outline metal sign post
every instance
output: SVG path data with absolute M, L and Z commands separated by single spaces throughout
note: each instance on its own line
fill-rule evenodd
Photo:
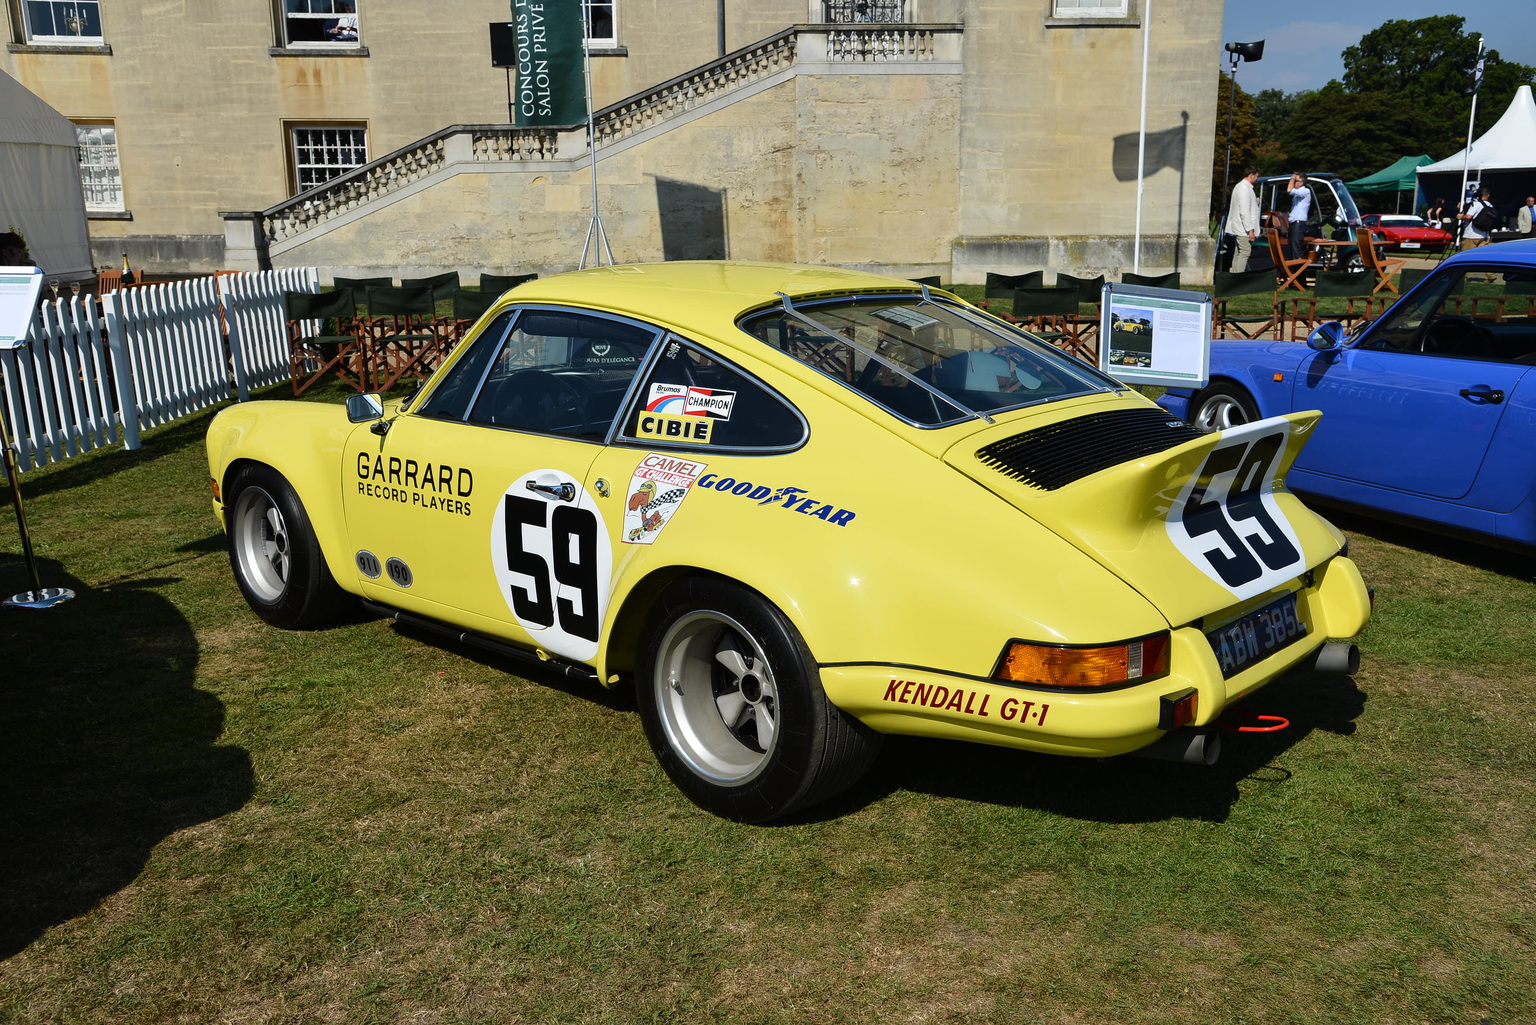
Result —
M 34 317 L 43 280 L 43 271 L 34 267 L 0 267 L 0 349 L 17 349 L 26 345 L 29 326 Z M 19 482 L 19 468 L 11 443 L 4 410 L 0 408 L 0 445 L 26 564 L 33 588 L 4 600 L 3 606 L 23 608 L 47 608 L 74 598 L 74 591 L 64 588 L 44 588 L 41 584 L 26 522 Z
M 589 249 L 593 254 L 593 266 L 602 266 L 602 256 L 606 253 L 608 265 L 614 266 L 614 258 L 600 218 L 598 202 L 597 158 L 595 131 L 595 123 L 592 102 L 590 47 L 583 43 L 589 150 L 591 160 L 592 182 L 592 216 L 584 243 L 579 269 L 586 269 Z

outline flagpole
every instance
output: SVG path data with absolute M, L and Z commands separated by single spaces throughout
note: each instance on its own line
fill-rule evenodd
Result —
M 1461 185 L 1461 210 L 1465 210 L 1470 205 L 1467 201 L 1467 189 L 1470 155 L 1473 144 L 1473 139 L 1478 90 L 1483 76 L 1484 62 L 1482 55 L 1485 40 L 1480 35 L 1474 74 L 1474 84 L 1472 97 L 1466 148 L 1464 149 L 1463 174 Z M 1464 226 L 1458 219 L 1458 228 Z M 1463 233 L 1458 229 L 1458 239 Z
M 1133 273 L 1140 273 L 1140 252 L 1143 196 L 1145 184 L 1145 161 L 1148 64 L 1152 0 L 1146 0 L 1143 12 L 1143 63 L 1137 175 L 1137 193 L 1133 263 Z
M 588 117 L 588 135 L 592 183 L 592 216 L 583 246 L 579 269 L 586 269 L 589 248 L 593 254 L 593 266 L 602 266 L 602 256 L 606 253 L 608 265 L 612 266 L 615 262 L 599 214 L 596 140 L 595 133 L 595 118 L 592 99 L 592 82 L 590 56 L 590 48 L 585 31 L 586 21 L 583 17 L 583 46 L 586 92 L 586 105 Z

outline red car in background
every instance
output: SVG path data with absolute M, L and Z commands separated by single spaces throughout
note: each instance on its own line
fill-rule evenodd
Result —
M 1439 227 L 1428 224 L 1422 217 L 1411 215 L 1372 214 L 1361 217 L 1361 224 L 1372 232 L 1373 236 L 1383 239 L 1389 249 L 1413 250 L 1418 249 L 1441 249 L 1453 241 L 1453 235 Z

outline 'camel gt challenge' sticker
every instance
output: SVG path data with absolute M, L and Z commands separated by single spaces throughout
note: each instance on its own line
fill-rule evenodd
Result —
M 1302 573 L 1306 568 L 1301 542 L 1274 499 L 1273 486 L 1291 429 L 1290 422 L 1280 417 L 1228 429 L 1184 487 L 1168 513 L 1166 528 L 1172 542 L 1190 562 L 1241 600 L 1256 596 Z
M 657 454 L 649 454 L 642 459 L 634 471 L 627 495 L 623 539 L 626 544 L 652 544 L 705 469 L 708 464 Z
M 496 577 L 503 596 L 518 623 L 532 635 L 534 641 L 552 653 L 585 663 L 594 659 L 612 580 L 612 552 L 609 534 L 593 496 L 571 474 L 549 468 L 524 473 L 508 486 L 497 507 L 490 538 Z

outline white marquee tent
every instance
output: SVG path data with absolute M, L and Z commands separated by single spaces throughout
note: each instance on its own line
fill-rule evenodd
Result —
M 86 215 L 80 177 L 75 130 L 72 123 L 6 73 L 0 71 L 0 232 L 15 229 L 25 237 L 32 259 L 51 278 L 67 281 L 81 280 L 93 274 Z
M 1536 102 L 1530 85 L 1521 85 L 1506 111 L 1490 129 L 1470 145 L 1452 156 L 1417 169 L 1420 191 L 1426 198 L 1443 197 L 1453 204 L 1459 202 L 1462 176 L 1465 167 L 1468 183 L 1480 183 L 1493 189 L 1495 205 L 1502 213 L 1511 211 L 1536 189 Z

